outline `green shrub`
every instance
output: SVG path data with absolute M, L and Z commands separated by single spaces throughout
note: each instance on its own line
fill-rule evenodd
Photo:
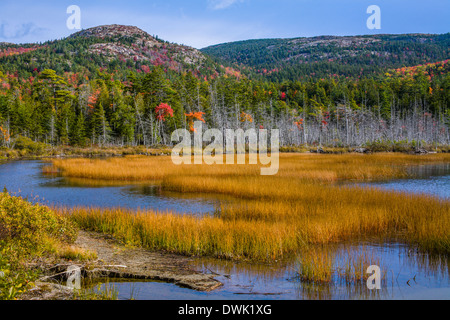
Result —
M 47 245 L 46 240 L 54 240 L 66 242 L 73 242 L 76 238 L 76 229 L 72 222 L 65 217 L 58 215 L 47 207 L 37 204 L 33 204 L 19 197 L 12 197 L 5 190 L 0 196 L 0 239 L 9 242 L 21 241 L 21 247 L 27 250 L 28 253 L 38 252 Z
M 382 140 L 378 140 L 366 144 L 365 147 L 372 152 L 392 152 L 393 150 L 393 145 L 391 142 L 391 141 Z
M 36 270 L 31 270 L 23 264 L 23 259 L 15 245 L 2 243 L 0 247 L 0 300 L 11 300 L 15 299 L 33 285 L 33 281 L 39 276 Z
M 308 152 L 308 150 L 305 146 L 301 146 L 302 145 L 298 146 L 281 146 L 279 149 L 280 152 L 283 153 L 304 153 Z
M 50 145 L 43 143 L 39 142 L 35 142 L 29 138 L 27 137 L 22 136 L 18 136 L 15 140 L 14 148 L 19 151 L 22 156 L 28 154 L 37 155 L 41 155 L 47 151 L 51 148 Z
M 5 191 L 0 194 L 0 299 L 14 299 L 24 291 L 36 276 L 35 272 L 26 267 L 26 263 L 36 257 L 41 257 L 46 254 L 54 253 L 60 243 L 70 243 L 75 241 L 77 233 L 75 225 L 68 219 L 54 212 L 50 208 L 36 204 L 34 205 L 27 201 L 19 197 L 12 197 Z

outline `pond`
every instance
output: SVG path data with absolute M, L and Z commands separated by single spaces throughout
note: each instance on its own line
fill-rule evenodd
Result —
M 55 175 L 42 174 L 42 169 L 46 164 L 41 161 L 12 161 L 0 165 L 0 189 L 6 188 L 12 194 L 26 198 L 31 201 L 53 206 L 72 207 L 76 206 L 97 207 L 107 207 L 111 208 L 118 207 L 133 209 L 151 209 L 161 211 L 171 211 L 182 214 L 191 213 L 201 214 L 213 213 L 218 200 L 199 196 L 189 196 L 170 193 L 163 193 L 158 186 L 141 184 L 127 185 L 100 183 L 93 184 L 77 179 L 68 179 Z
M 223 287 L 208 293 L 204 292 L 198 292 L 171 284 L 156 282 L 111 282 L 101 287 L 109 286 L 114 288 L 118 291 L 120 299 L 155 300 L 276 300 L 333 299 L 337 300 L 350 299 L 376 299 L 391 300 L 414 299 L 446 300 L 450 299 L 450 276 L 448 270 L 449 260 L 444 261 L 413 251 L 401 244 L 392 244 L 380 246 L 368 245 L 363 248 L 381 266 L 383 275 L 382 289 L 372 291 L 367 288 L 365 281 L 354 284 L 349 284 L 334 277 L 330 284 L 305 284 L 299 280 L 296 272 L 297 262 L 269 266 L 264 265 L 218 261 L 214 259 L 200 259 L 193 262 L 193 266 L 198 270 L 215 275 L 217 279 L 223 283 Z M 342 246 L 336 249 L 343 262 L 348 256 L 348 252 L 360 252 L 362 246 Z
M 373 186 L 389 190 L 422 194 L 429 194 L 443 198 L 450 199 L 450 164 L 441 164 L 439 165 L 426 165 L 416 166 L 408 168 L 408 172 L 411 177 L 408 179 L 391 180 L 382 182 L 375 182 L 359 184 L 357 185 Z
M 425 255 L 401 244 L 393 244 L 380 246 L 369 243 L 363 246 L 379 264 L 384 273 L 382 290 L 369 291 L 364 283 L 350 285 L 336 278 L 328 285 L 306 284 L 299 281 L 296 272 L 298 264 L 295 260 L 281 264 L 267 265 L 228 262 L 214 259 L 196 259 L 191 263 L 195 269 L 215 275 L 225 286 L 209 293 L 198 292 L 171 284 L 158 282 L 114 282 L 104 285 L 113 285 L 119 291 L 119 298 L 127 299 L 131 298 L 149 300 L 168 300 L 172 299 L 191 300 L 225 300 L 322 299 L 450 299 L 449 259 Z M 123 185 L 100 183 L 93 184 L 82 180 L 66 179 L 62 177 L 43 174 L 42 167 L 46 164 L 41 161 L 17 161 L 0 164 L 0 188 L 6 187 L 11 193 L 48 205 L 63 206 L 122 207 L 133 209 L 150 209 L 164 211 L 170 210 L 182 214 L 212 214 L 223 199 L 205 195 L 188 195 L 164 192 L 158 186 L 141 184 Z M 443 198 L 450 198 L 450 164 L 441 165 L 410 167 L 411 179 L 359 184 L 397 191 L 431 194 Z M 351 252 L 361 252 L 361 244 L 356 245 L 343 245 L 335 250 L 343 260 Z

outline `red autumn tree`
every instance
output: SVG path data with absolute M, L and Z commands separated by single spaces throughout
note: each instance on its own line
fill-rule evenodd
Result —
M 167 121 L 166 120 L 166 117 L 172 117 L 173 119 L 174 112 L 170 105 L 169 105 L 165 103 L 161 103 L 155 110 L 157 120 L 163 122 Z

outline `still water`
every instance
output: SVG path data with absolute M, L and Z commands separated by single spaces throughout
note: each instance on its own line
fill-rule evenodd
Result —
M 196 259 L 191 263 L 195 269 L 215 275 L 225 286 L 209 293 L 198 292 L 171 284 L 158 282 L 125 282 L 109 283 L 118 290 L 120 299 L 168 300 L 173 299 L 190 300 L 221 299 L 225 300 L 242 299 L 272 300 L 279 299 L 450 299 L 449 258 L 435 257 L 422 254 L 401 244 L 394 244 L 379 246 L 367 243 L 364 247 L 382 268 L 384 274 L 382 290 L 369 291 L 364 283 L 349 285 L 337 278 L 329 285 L 301 284 L 296 275 L 296 269 L 298 264 L 295 260 L 281 264 L 263 265 L 219 261 L 215 259 Z M 42 168 L 46 163 L 39 161 L 19 161 L 0 164 L 0 188 L 5 187 L 12 193 L 46 205 L 63 206 L 122 207 L 133 209 L 150 209 L 164 211 L 168 210 L 183 214 L 209 214 L 214 212 L 221 199 L 204 195 L 187 195 L 163 192 L 158 186 L 140 184 L 130 185 L 93 184 L 82 180 L 71 180 L 56 176 L 42 174 Z M 430 194 L 443 198 L 450 198 L 450 164 L 414 167 L 410 169 L 411 179 L 361 184 L 395 191 Z M 350 252 L 359 252 L 363 248 L 359 245 L 347 245 L 335 249 L 344 261 Z
M 450 164 L 442 164 L 440 165 L 428 165 L 409 167 L 408 172 L 411 177 L 408 179 L 392 180 L 384 182 L 376 182 L 361 184 L 359 185 L 373 186 L 389 190 L 414 193 L 419 194 L 429 194 L 443 198 L 450 199 Z
M 305 284 L 300 282 L 296 273 L 296 261 L 282 265 L 263 265 L 218 261 L 214 259 L 202 259 L 194 261 L 193 265 L 198 270 L 216 275 L 216 279 L 222 282 L 224 286 L 212 292 L 207 293 L 194 291 L 171 284 L 156 282 L 121 282 L 112 282 L 106 285 L 114 288 L 118 291 L 120 299 L 165 300 L 288 300 L 323 299 L 347 300 L 362 299 L 404 300 L 409 299 L 450 300 L 450 277 L 448 269 L 449 262 L 415 252 L 400 244 L 392 244 L 388 246 L 366 245 L 363 250 L 371 255 L 382 270 L 383 277 L 381 290 L 368 290 L 365 281 L 354 284 L 348 284 L 337 277 L 333 278 L 332 284 Z M 362 246 L 343 246 L 335 251 L 341 254 L 341 260 L 345 261 L 348 257 L 348 252 L 356 252 L 361 250 Z
M 12 161 L 0 165 L 0 189 L 6 188 L 12 194 L 26 198 L 31 201 L 53 206 L 64 206 L 71 207 L 75 206 L 98 207 L 119 207 L 133 209 L 151 209 L 161 211 L 171 211 L 179 213 L 192 213 L 201 214 L 214 212 L 215 206 L 218 202 L 214 199 L 206 199 L 202 197 L 183 197 L 179 195 L 162 192 L 158 186 L 138 184 L 134 185 L 115 185 L 98 183 L 94 185 L 86 181 L 74 179 L 67 179 L 54 175 L 43 174 L 42 169 L 45 163 L 40 161 Z

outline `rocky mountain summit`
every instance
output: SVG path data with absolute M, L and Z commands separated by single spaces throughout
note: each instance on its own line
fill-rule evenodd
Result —
M 201 65 L 206 58 L 201 52 L 196 49 L 186 46 L 171 43 L 163 41 L 152 36 L 146 32 L 134 26 L 114 25 L 107 25 L 86 29 L 69 36 L 70 39 L 83 38 L 98 38 L 104 41 L 90 45 L 89 52 L 104 56 L 111 60 L 117 58 L 123 60 L 148 61 L 155 65 L 162 65 L 167 64 L 168 67 L 175 70 L 182 68 L 181 64 L 197 65 Z

